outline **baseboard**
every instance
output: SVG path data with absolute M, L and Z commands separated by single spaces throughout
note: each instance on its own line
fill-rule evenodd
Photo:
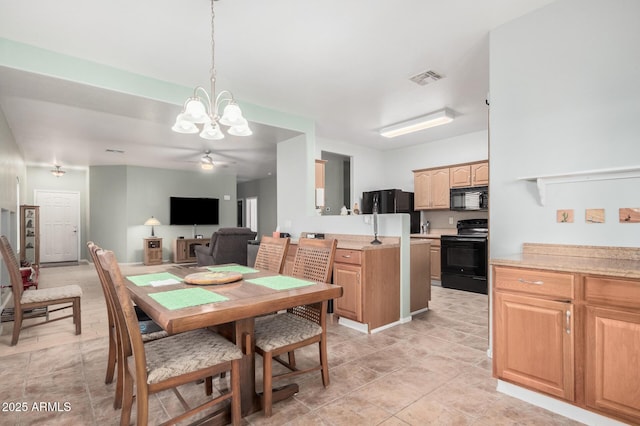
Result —
M 599 426 L 625 426 L 626 424 L 559 400 L 512 384 L 498 379 L 497 387 L 497 391 L 516 398 L 531 404 L 568 418 L 588 425 Z
M 366 334 L 369 330 L 368 329 L 368 325 L 366 324 L 360 323 L 343 317 L 339 317 L 338 324 L 355 330 Z

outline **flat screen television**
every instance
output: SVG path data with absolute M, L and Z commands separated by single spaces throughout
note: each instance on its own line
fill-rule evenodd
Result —
M 180 197 L 170 197 L 170 225 L 219 225 L 219 199 L 215 198 L 202 198 Z

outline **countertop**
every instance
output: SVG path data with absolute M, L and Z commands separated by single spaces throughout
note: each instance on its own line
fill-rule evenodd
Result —
M 591 274 L 640 279 L 640 248 L 564 245 L 524 243 L 522 253 L 490 259 L 490 264 L 496 266 L 512 266 L 557 271 L 575 273 Z
M 370 250 L 394 248 L 400 247 L 400 237 L 384 237 L 378 236 L 378 239 L 383 243 L 378 245 L 372 245 L 371 242 L 375 238 L 371 235 L 332 234 L 325 234 L 325 239 L 338 239 L 337 249 L 356 250 Z M 410 244 L 430 244 L 430 241 L 412 240 Z M 297 244 L 299 240 L 291 240 L 291 244 Z
M 433 229 L 428 233 L 410 234 L 410 237 L 416 239 L 439 239 L 443 235 L 457 235 L 457 229 L 451 229 L 445 228 L 447 229 Z

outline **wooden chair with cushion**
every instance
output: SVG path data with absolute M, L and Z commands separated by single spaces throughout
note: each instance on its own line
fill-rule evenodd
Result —
M 114 408 L 121 408 L 122 404 L 122 397 L 124 368 L 120 360 L 121 358 L 126 359 L 126 356 L 120 357 L 121 349 L 115 323 L 115 311 L 114 302 L 109 294 L 108 283 L 105 272 L 100 265 L 97 252 L 102 249 L 91 241 L 88 241 L 87 246 L 98 275 L 106 302 L 109 332 L 108 351 L 107 368 L 105 380 L 105 384 L 109 384 L 113 382 L 116 363 L 118 367 L 118 373 L 116 379 L 116 391 L 114 401 Z M 151 341 L 169 336 L 163 329 L 154 322 L 141 310 L 135 306 L 136 315 L 143 342 Z
M 263 408 L 266 418 L 272 415 L 272 382 L 308 372 L 320 370 L 324 386 L 329 386 L 329 378 L 326 339 L 326 323 L 327 301 L 319 303 L 291 308 L 287 312 L 268 317 L 257 319 L 255 325 L 255 342 L 256 350 L 263 358 Z M 330 282 L 337 243 L 337 240 L 321 240 L 301 238 L 299 241 L 295 257 L 292 275 L 301 278 L 318 282 L 326 283 Z M 297 369 L 295 361 L 294 350 L 315 343 L 319 343 L 319 364 L 302 370 Z M 273 377 L 272 367 L 273 359 L 286 367 L 291 371 Z M 281 359 L 280 355 L 288 353 L 288 362 Z
M 110 296 L 114 302 L 116 327 L 122 348 L 121 354 L 131 353 L 123 363 L 124 368 L 123 385 L 123 406 L 121 414 L 121 425 L 129 425 L 134 397 L 133 393 L 134 385 L 136 390 L 137 425 L 147 425 L 149 414 L 149 395 L 172 388 L 185 407 L 185 412 L 166 423 L 174 424 L 215 405 L 231 400 L 231 420 L 234 425 L 241 425 L 240 368 L 241 350 L 234 344 L 216 333 L 206 329 L 195 330 L 144 343 L 142 339 L 133 305 L 115 256 L 111 251 L 97 250 L 96 254 L 104 271 Z M 178 392 L 176 387 L 216 375 L 227 370 L 231 372 L 230 391 L 191 409 Z
M 269 271 L 277 273 L 282 273 L 284 266 L 287 253 L 290 242 L 290 238 L 276 238 L 264 235 L 261 239 L 255 262 L 254 268 L 263 271 Z
M 71 285 L 42 289 L 24 291 L 22 278 L 16 256 L 6 236 L 2 235 L 0 239 L 0 250 L 10 277 L 14 307 L 14 325 L 11 346 L 17 345 L 21 329 L 24 329 L 72 317 L 75 325 L 75 335 L 81 334 L 81 303 L 82 289 L 77 285 Z M 35 310 L 39 308 L 47 308 L 47 315 L 45 321 L 38 322 L 27 326 L 22 326 L 25 311 Z M 72 314 L 50 319 L 49 314 L 60 310 L 72 308 Z M 50 310 L 49 306 L 64 305 Z

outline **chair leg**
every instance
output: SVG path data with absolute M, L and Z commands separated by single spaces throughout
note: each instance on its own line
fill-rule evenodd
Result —
M 73 306 L 73 310 L 74 314 L 73 315 L 74 321 L 76 328 L 76 335 L 82 334 L 81 333 L 81 302 L 79 297 L 78 297 L 74 299 Z
M 265 417 L 270 417 L 272 414 L 272 352 L 265 352 L 263 355 L 263 408 Z
M 133 402 L 133 380 L 125 367 L 124 372 L 122 379 L 123 383 L 123 395 L 120 401 L 122 406 L 121 417 L 121 426 L 129 426 L 130 422 L 132 408 Z
M 15 346 L 16 345 L 18 341 L 22 323 L 22 312 L 15 308 L 14 309 L 14 325 L 12 337 L 11 346 Z
M 231 368 L 231 390 L 232 394 L 231 405 L 231 418 L 233 426 L 238 426 L 242 423 L 241 406 L 240 371 L 240 360 L 233 360 Z
M 326 387 L 329 385 L 329 378 L 328 361 L 327 350 L 326 339 L 323 337 L 319 343 L 319 352 L 321 367 L 323 386 Z
M 116 361 L 117 367 L 116 388 L 115 392 L 114 403 L 113 402 L 114 409 L 119 409 L 123 407 L 124 393 L 126 385 L 125 378 L 124 363 L 120 361 L 121 357 L 120 355 Z
M 136 402 L 137 414 L 136 412 L 138 426 L 147 426 L 148 424 L 149 397 L 148 390 L 144 384 L 136 387 Z
M 109 335 L 107 369 L 105 379 L 105 384 L 111 384 L 113 381 L 116 362 L 116 354 L 115 331 L 114 327 L 110 327 L 109 331 Z
M 293 351 L 289 351 L 288 354 L 289 366 L 290 364 L 291 368 L 295 368 L 296 364 L 295 357 L 295 352 Z
M 207 396 L 211 396 L 213 392 L 212 376 L 208 376 L 205 380 L 205 393 Z

